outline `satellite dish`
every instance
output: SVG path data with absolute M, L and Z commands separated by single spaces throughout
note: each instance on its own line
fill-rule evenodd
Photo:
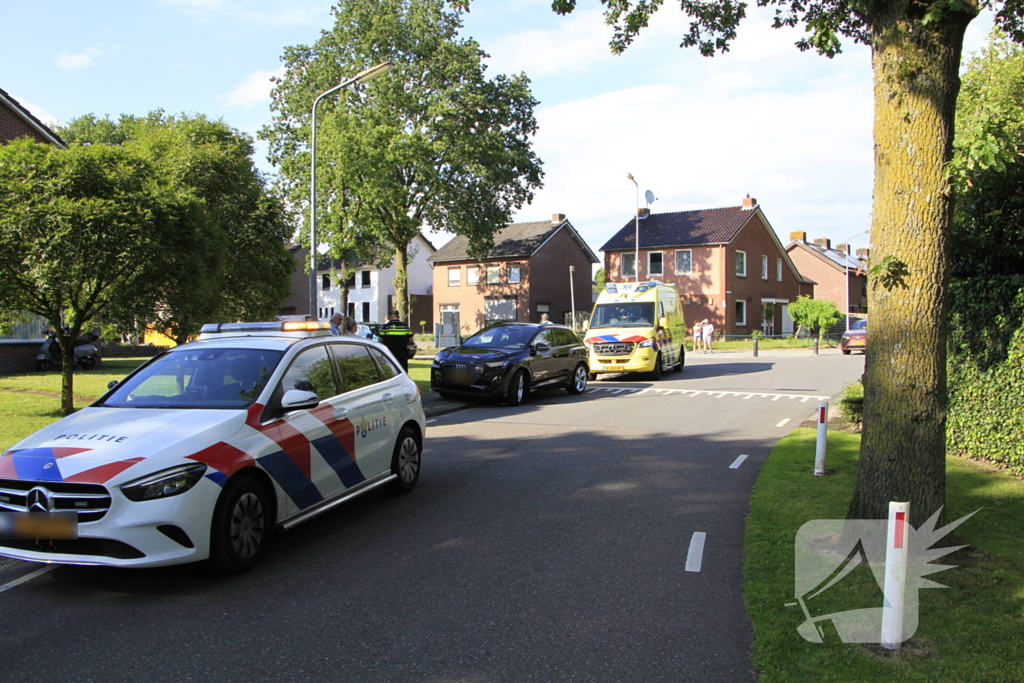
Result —
M 320 243 L 317 247 L 317 252 L 321 255 L 326 255 L 331 248 L 329 244 L 325 243 Z
M 648 190 L 645 193 L 645 198 L 648 205 L 654 202 L 656 199 L 652 191 Z

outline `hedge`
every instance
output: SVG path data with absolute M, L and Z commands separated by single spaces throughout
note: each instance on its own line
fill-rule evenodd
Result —
M 1024 275 L 983 277 L 952 281 L 950 288 L 950 327 L 949 331 L 947 449 L 951 453 L 992 463 L 1024 476 Z

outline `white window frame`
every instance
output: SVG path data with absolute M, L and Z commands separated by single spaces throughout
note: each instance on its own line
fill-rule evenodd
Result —
M 736 319 L 735 324 L 738 327 L 747 327 L 747 301 L 738 298 L 735 302 L 737 305 L 735 312 Z M 741 314 L 740 308 L 742 308 L 742 317 Z
M 467 276 L 466 281 L 467 286 L 477 286 L 479 283 L 479 266 L 468 266 L 466 272 Z
M 648 279 L 657 276 L 663 277 L 665 272 L 664 263 L 664 253 L 661 251 L 651 251 L 647 253 L 648 267 Z M 652 269 L 652 256 L 656 254 L 661 257 L 660 272 L 654 273 Z
M 676 275 L 687 275 L 693 273 L 693 268 L 692 249 L 680 249 L 675 251 L 675 256 L 674 271 Z M 679 269 L 679 256 L 681 253 L 685 253 L 689 254 L 689 269 L 684 271 Z
M 500 280 L 501 276 L 500 271 L 500 265 L 490 265 L 486 267 L 486 284 L 491 285 L 500 284 Z M 492 282 L 491 275 L 493 271 L 496 275 Z
M 769 261 L 767 255 L 761 255 L 761 280 L 767 281 L 769 277 Z
M 623 252 L 620 256 L 620 277 L 624 279 L 636 279 L 636 273 L 635 252 Z M 625 263 L 626 257 L 634 258 L 634 267 L 632 273 L 625 273 Z
M 747 277 L 747 252 L 742 250 L 736 250 L 734 260 L 735 258 L 735 275 L 739 277 Z M 742 272 L 740 268 L 740 257 L 742 254 Z
M 517 284 L 521 283 L 521 264 L 517 263 L 513 263 L 508 266 L 509 270 L 508 279 L 509 284 Z
M 777 273 L 777 282 L 783 282 L 783 258 L 777 258 L 776 260 L 777 269 L 776 267 Z
M 457 287 L 461 285 L 461 267 L 448 267 L 448 287 Z M 455 275 L 455 279 L 453 281 L 452 275 L 454 271 Z

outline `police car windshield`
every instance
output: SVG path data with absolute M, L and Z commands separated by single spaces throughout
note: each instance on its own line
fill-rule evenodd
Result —
M 157 359 L 123 382 L 98 406 L 133 408 L 179 408 L 241 409 L 253 404 L 283 356 L 282 352 L 264 349 L 209 348 L 182 347 Z
M 654 318 L 654 302 L 624 302 L 616 303 L 600 304 L 596 306 L 591 321 L 590 328 L 641 327 L 652 327 Z
M 536 329 L 527 327 L 513 327 L 496 327 L 484 329 L 464 341 L 462 345 L 468 347 L 498 348 L 514 350 L 524 349 L 536 331 Z

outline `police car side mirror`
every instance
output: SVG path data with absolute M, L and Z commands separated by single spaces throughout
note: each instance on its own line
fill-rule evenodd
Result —
M 306 391 L 295 389 L 286 391 L 281 401 L 281 408 L 285 411 L 314 408 L 319 405 L 320 401 L 316 394 L 310 391 Z

